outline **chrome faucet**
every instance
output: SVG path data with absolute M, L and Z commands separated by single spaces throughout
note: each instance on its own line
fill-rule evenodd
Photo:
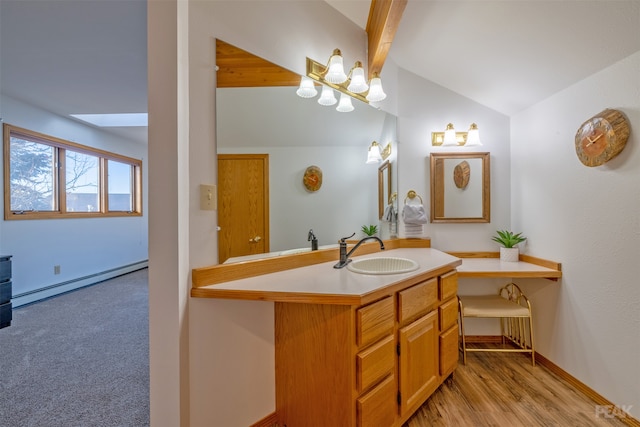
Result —
M 308 233 L 308 241 L 311 241 L 311 250 L 313 251 L 318 250 L 318 241 L 312 229 L 310 229 Z
M 379 242 L 381 250 L 385 250 L 384 244 L 382 240 L 375 236 L 368 236 L 362 239 L 347 253 L 347 245 L 346 240 L 354 236 L 355 234 L 354 232 L 351 236 L 345 237 L 340 239 L 339 244 L 339 249 L 340 259 L 338 263 L 334 265 L 334 268 L 339 269 L 344 267 L 352 261 L 349 257 L 361 244 L 368 240 L 376 240 Z

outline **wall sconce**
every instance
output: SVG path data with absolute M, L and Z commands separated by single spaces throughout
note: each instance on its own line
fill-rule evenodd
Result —
M 335 49 L 326 66 L 315 61 L 307 57 L 306 67 L 307 75 L 302 77 L 300 87 L 297 91 L 298 95 L 304 98 L 313 97 L 312 91 L 308 89 L 309 82 L 305 79 L 312 79 L 324 85 L 321 97 L 318 101 L 321 105 L 332 105 L 336 102 L 331 103 L 319 101 L 325 96 L 325 87 L 335 90 L 366 103 L 375 102 L 379 102 L 385 99 L 386 95 L 382 88 L 382 84 L 379 76 L 376 72 L 368 84 L 361 61 L 357 61 L 354 66 L 350 71 L 348 75 L 344 71 L 342 55 L 339 49 Z M 352 111 L 354 108 L 342 107 L 342 100 L 336 109 L 341 112 Z M 330 95 L 326 94 L 328 100 Z M 343 102 L 347 103 L 347 99 Z
M 445 132 L 432 132 L 432 146 L 482 146 L 479 135 L 478 126 L 474 123 L 472 123 L 468 132 L 457 132 L 455 131 L 452 123 L 449 123 L 446 128 Z
M 368 154 L 366 164 L 379 163 L 386 159 L 390 156 L 392 151 L 392 147 L 391 142 L 387 144 L 383 150 L 380 146 L 376 141 L 373 141 L 368 150 Z

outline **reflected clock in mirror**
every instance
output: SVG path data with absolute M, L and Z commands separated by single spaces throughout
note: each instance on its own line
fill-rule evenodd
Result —
M 431 217 L 431 223 L 462 222 L 490 222 L 490 153 L 485 152 L 481 153 L 431 153 L 430 159 Z

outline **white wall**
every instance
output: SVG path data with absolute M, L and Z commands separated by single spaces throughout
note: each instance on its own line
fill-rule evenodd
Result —
M 55 137 L 142 160 L 143 164 L 143 217 L 45 220 L 0 221 L 0 253 L 12 256 L 12 269 L 13 305 L 17 306 L 102 280 L 138 268 L 144 267 L 148 258 L 148 239 L 146 206 L 147 196 L 147 146 L 122 139 L 107 133 L 51 113 L 6 96 L 1 96 L 3 122 Z M 54 265 L 60 265 L 60 274 L 54 276 Z
M 640 414 L 640 308 L 639 264 L 640 228 L 640 51 L 626 59 L 568 88 L 512 118 L 512 224 L 529 237 L 528 248 L 532 252 L 563 263 L 563 279 L 557 283 L 545 281 L 527 284 L 525 290 L 533 300 L 538 352 L 617 405 L 633 405 L 632 414 L 636 419 Z M 575 154 L 574 137 L 582 122 L 606 108 L 615 108 L 625 113 L 631 124 L 631 135 L 624 150 L 614 159 L 602 166 L 591 168 L 582 165 Z
M 431 238 L 432 246 L 445 251 L 496 251 L 498 246 L 489 239 L 496 229 L 508 228 L 510 220 L 510 173 L 509 118 L 504 115 L 402 69 L 399 73 L 399 105 L 398 126 L 399 154 L 398 164 L 399 176 L 399 200 L 404 201 L 408 191 L 413 189 L 422 197 L 425 208 L 429 213 L 430 203 L 430 168 L 429 164 L 431 152 L 490 152 L 491 212 L 491 223 L 454 224 L 448 223 L 425 224 L 425 234 Z M 431 132 L 442 132 L 448 123 L 452 123 L 457 131 L 467 131 L 471 123 L 477 123 L 483 146 L 465 148 L 431 147 Z

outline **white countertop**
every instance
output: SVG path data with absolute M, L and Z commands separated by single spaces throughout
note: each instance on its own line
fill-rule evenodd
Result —
M 210 293 L 211 297 L 261 300 L 310 302 L 314 297 L 323 303 L 349 304 L 362 302 L 362 298 L 413 278 L 426 279 L 436 271 L 454 269 L 461 263 L 461 259 L 432 248 L 401 248 L 387 250 L 360 256 L 351 256 L 352 260 L 377 257 L 398 257 L 411 259 L 419 263 L 419 269 L 410 272 L 399 274 L 369 275 L 352 272 L 346 268 L 336 269 L 332 267 L 338 260 L 263 275 L 256 277 L 230 281 L 198 288 L 198 292 L 205 296 Z
M 461 277 L 537 277 L 552 278 L 561 276 L 561 271 L 554 269 L 524 261 L 512 262 L 508 262 L 502 261 L 498 258 L 462 258 L 462 263 L 457 269 Z

